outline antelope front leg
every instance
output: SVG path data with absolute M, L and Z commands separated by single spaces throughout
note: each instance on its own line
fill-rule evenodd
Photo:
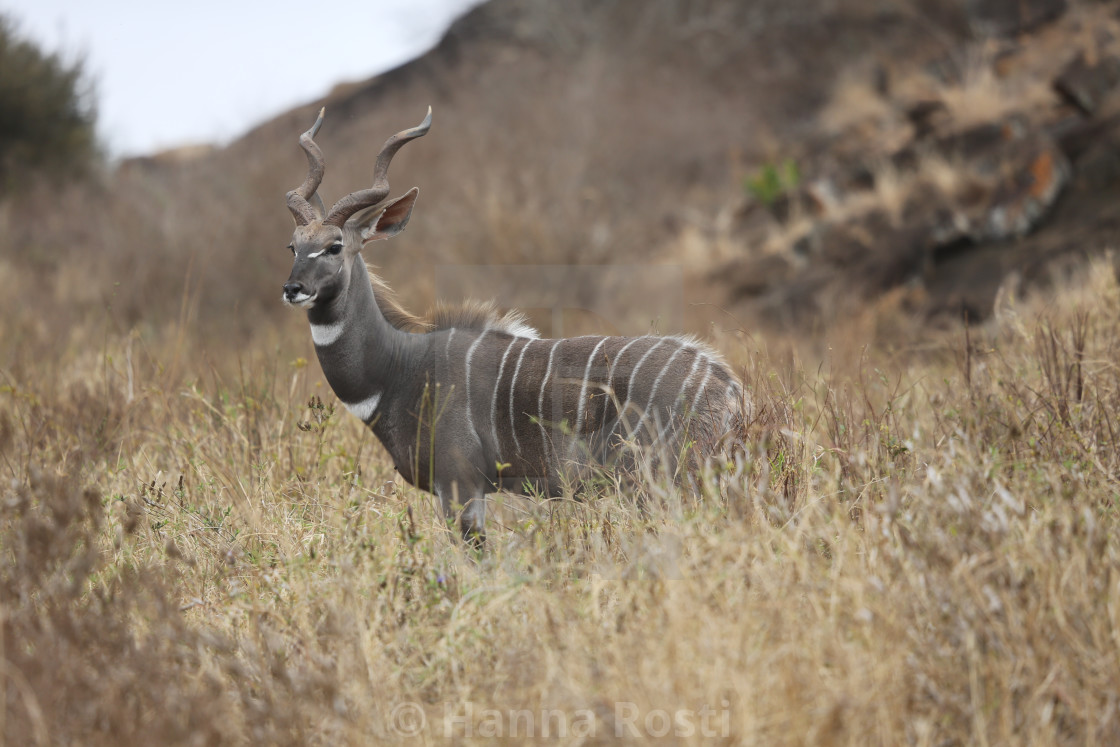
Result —
M 457 518 L 463 540 L 476 551 L 483 551 L 485 543 L 485 493 L 482 486 L 462 486 L 454 482 L 451 486 L 437 488 L 436 492 L 440 499 L 445 518 L 449 524 Z
M 463 509 L 459 518 L 461 535 L 464 541 L 475 550 L 480 552 L 484 550 L 485 542 L 485 495 L 483 491 L 479 490 L 476 495 L 469 499 Z

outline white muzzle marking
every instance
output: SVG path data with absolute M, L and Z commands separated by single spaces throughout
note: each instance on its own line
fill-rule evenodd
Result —
M 290 298 L 289 298 L 286 293 L 282 295 L 282 299 L 286 305 L 304 308 L 312 308 L 317 294 L 309 294 L 301 292 Z

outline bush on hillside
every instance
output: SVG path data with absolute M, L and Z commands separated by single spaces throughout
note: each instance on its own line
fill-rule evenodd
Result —
M 86 170 L 97 154 L 94 129 L 96 113 L 92 93 L 92 85 L 81 60 L 67 61 L 58 54 L 45 52 L 30 40 L 21 37 L 14 22 L 8 17 L 0 16 L 0 196 L 15 191 L 30 171 L 43 172 L 55 177 L 70 176 Z

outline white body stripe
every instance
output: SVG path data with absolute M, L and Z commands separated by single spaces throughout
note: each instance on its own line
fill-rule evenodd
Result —
M 470 384 L 471 372 L 471 360 L 476 349 L 490 330 L 483 330 L 474 341 L 468 349 L 465 362 L 466 411 L 468 424 L 473 432 L 477 433 L 473 421 L 471 401 L 471 388 Z
M 627 349 L 636 343 L 649 338 L 643 336 L 635 338 L 628 343 L 619 351 L 611 365 L 608 373 L 607 382 L 607 386 L 611 388 L 613 397 L 615 395 L 613 382 L 615 369 L 619 360 L 620 360 Z M 621 409 L 621 404 L 616 401 L 616 405 Z
M 665 340 L 661 339 L 647 350 L 647 351 L 639 360 L 632 371 L 628 383 L 628 395 L 633 386 L 634 380 L 639 370 L 647 358 L 665 342 Z
M 728 386 L 724 396 L 729 400 L 733 401 L 737 400 L 739 396 L 738 387 L 733 383 Z M 731 425 L 731 411 L 725 409 L 724 413 L 723 424 L 725 429 Z
M 692 381 L 699 369 L 699 365 L 702 359 L 707 363 L 707 357 L 701 350 L 689 348 L 695 353 L 694 362 L 682 384 L 680 391 L 674 400 L 674 405 L 680 403 L 686 392 L 688 384 Z M 674 421 L 674 418 L 669 418 L 668 422 L 662 426 L 653 445 L 657 445 L 664 437 L 667 431 Z M 685 412 L 681 414 L 683 418 L 689 417 L 691 413 Z
M 609 338 L 603 337 L 593 349 L 588 359 L 583 376 L 578 405 L 575 427 L 573 432 L 578 436 L 581 430 L 583 420 L 583 416 L 588 380 L 593 361 L 600 348 L 606 343 Z
M 335 342 L 342 334 L 344 330 L 344 324 L 341 320 L 332 324 L 322 325 L 310 324 L 311 332 L 314 344 L 318 346 L 326 346 Z
M 542 452 L 545 459 L 545 464 L 546 470 L 549 462 L 548 455 L 548 441 L 543 412 L 544 395 L 545 389 L 550 377 L 554 353 L 556 348 L 564 339 L 559 339 L 555 341 L 550 349 L 546 371 L 542 380 L 538 400 L 538 423 L 541 431 L 542 439 Z
M 512 379 L 511 381 L 509 406 L 510 416 L 511 433 L 514 441 L 516 453 L 520 456 L 521 447 L 517 435 L 517 431 L 515 422 L 514 399 L 514 393 L 517 380 L 522 361 L 528 348 L 537 339 L 533 338 L 524 345 L 516 363 Z
M 711 369 L 712 365 L 710 360 L 706 360 L 705 374 L 700 383 L 697 393 L 694 398 L 689 412 L 687 414 L 691 416 L 696 413 L 696 409 L 703 393 L 706 387 L 711 374 Z
M 348 410 L 364 422 L 367 422 L 375 412 L 381 398 L 381 393 L 376 393 L 371 396 L 357 403 L 343 403 Z
M 696 350 L 694 362 L 682 384 L 681 388 L 674 402 L 679 402 L 684 396 L 688 385 L 692 380 L 698 370 L 701 360 L 708 360 L 701 350 Z
M 450 346 L 456 331 L 456 329 L 452 328 L 449 333 L 445 346 L 445 358 L 450 358 Z M 450 363 L 448 359 L 448 364 Z
M 632 371 L 628 382 L 627 393 L 627 398 L 620 408 L 619 412 L 618 421 L 623 422 L 623 418 L 630 402 L 630 394 L 632 391 L 635 378 L 640 368 L 648 357 L 659 347 L 665 342 L 665 338 L 662 338 L 652 346 L 647 351 L 639 360 Z M 639 420 L 639 427 L 641 421 Z
M 616 418 L 610 430 L 606 431 L 607 437 L 615 428 L 622 417 L 622 411 L 623 404 L 617 400 L 617 394 L 614 384 L 614 377 L 615 369 L 619 361 L 627 349 L 636 343 L 643 340 L 649 339 L 647 335 L 635 338 L 628 343 L 619 351 L 611 365 L 608 374 L 607 386 L 609 387 L 611 396 L 617 409 Z
M 511 348 L 518 338 L 514 337 L 507 346 L 502 356 L 492 396 L 491 413 L 491 428 L 495 451 L 498 460 L 502 461 L 501 456 L 500 443 L 497 432 L 496 425 L 496 417 L 497 397 L 498 391 L 506 362 Z
M 670 357 L 655 380 L 649 395 L 646 406 L 637 425 L 636 430 L 639 430 L 654 404 L 655 395 L 660 384 L 669 368 L 675 359 L 682 351 L 686 349 L 682 344 Z

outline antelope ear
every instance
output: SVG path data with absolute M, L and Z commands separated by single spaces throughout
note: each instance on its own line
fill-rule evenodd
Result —
M 309 199 L 309 203 L 310 203 L 317 216 L 318 220 L 323 220 L 326 215 L 326 209 L 322 199 L 316 190 Z
M 382 206 L 379 210 L 371 211 L 368 216 L 362 215 L 357 226 L 360 233 L 362 244 L 391 237 L 402 231 L 408 222 L 418 194 L 418 188 L 414 187 L 403 195 Z

